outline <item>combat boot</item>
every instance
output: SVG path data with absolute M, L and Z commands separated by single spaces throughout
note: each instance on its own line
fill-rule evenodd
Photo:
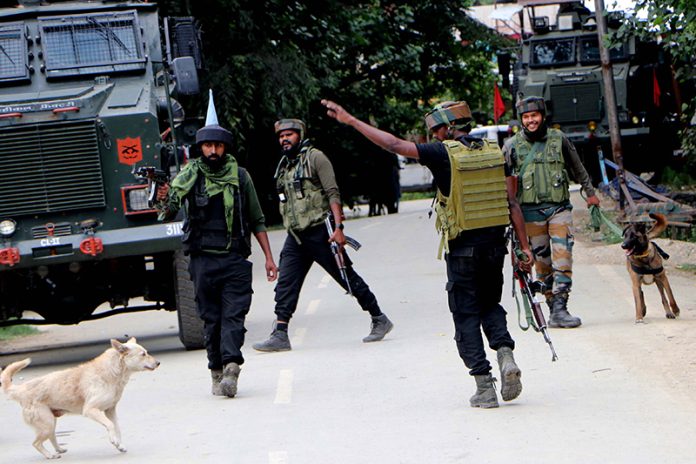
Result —
M 383 339 L 393 328 L 393 324 L 384 313 L 376 317 L 372 317 L 371 328 L 370 334 L 362 339 L 364 343 L 379 341 Z
M 224 366 L 222 373 L 222 379 L 220 383 L 220 388 L 222 395 L 226 396 L 230 398 L 235 396 L 237 392 L 237 386 L 239 374 L 241 369 L 239 365 L 235 363 L 229 363 Z
M 268 339 L 262 342 L 256 343 L 251 346 L 257 351 L 270 352 L 274 352 L 287 351 L 291 350 L 291 346 L 287 331 L 279 330 L 274 328 Z
M 218 396 L 224 396 L 220 383 L 223 377 L 223 369 L 211 369 L 212 387 L 211 391 L 213 395 Z
M 567 309 L 568 293 L 558 293 L 553 296 L 549 303 L 550 309 L 550 317 L 547 325 L 552 328 L 575 328 L 581 326 L 581 319 L 570 314 Z
M 476 393 L 470 398 L 470 403 L 471 407 L 488 408 L 495 408 L 499 407 L 494 384 L 495 380 L 490 373 L 486 375 L 474 375 L 477 387 Z
M 497 350 L 497 358 L 500 370 L 501 380 L 501 396 L 504 401 L 510 401 L 518 397 L 522 391 L 521 376 L 521 371 L 515 362 L 512 349 L 504 346 Z

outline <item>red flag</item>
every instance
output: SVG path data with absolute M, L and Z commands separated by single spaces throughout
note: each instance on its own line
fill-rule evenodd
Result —
M 655 106 L 658 107 L 660 106 L 660 99 L 661 93 L 658 82 L 655 68 L 653 68 L 653 101 Z
M 494 120 L 496 124 L 500 118 L 506 111 L 504 102 L 502 98 L 498 88 L 497 83 L 494 83 L 494 99 L 493 110 Z

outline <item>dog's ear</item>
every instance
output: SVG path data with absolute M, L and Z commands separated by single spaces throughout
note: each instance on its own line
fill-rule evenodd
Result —
M 137 341 L 135 337 L 131 337 L 126 343 L 135 343 L 133 344 L 137 343 Z
M 120 353 L 124 353 L 128 351 L 128 347 L 127 347 L 116 339 L 111 339 L 111 344 L 114 349 Z

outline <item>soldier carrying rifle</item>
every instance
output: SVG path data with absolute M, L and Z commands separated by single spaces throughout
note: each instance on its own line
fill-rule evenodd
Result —
M 506 312 L 500 304 L 503 284 L 503 263 L 507 252 L 505 231 L 510 221 L 519 238 L 522 251 L 526 257 L 522 264 L 529 272 L 533 259 L 527 241 L 522 214 L 516 199 L 516 184 L 499 148 L 482 140 L 466 136 L 472 115 L 466 102 L 449 102 L 439 105 L 426 115 L 425 122 L 436 142 L 425 144 L 417 144 L 399 138 L 357 119 L 336 103 L 322 99 L 329 116 L 354 128 L 374 143 L 388 151 L 418 160 L 432 171 L 438 191 L 437 202 L 438 219 L 437 226 L 442 235 L 441 250 L 445 249 L 448 277 L 447 288 L 450 310 L 454 319 L 456 344 L 460 355 L 476 382 L 477 390 L 470 400 L 471 407 L 490 408 L 499 407 L 491 373 L 491 366 L 487 359 L 481 329 L 485 333 L 490 347 L 496 351 L 501 375 L 501 393 L 503 400 L 510 401 L 522 393 L 521 372 L 513 357 L 514 342 L 507 329 Z
M 362 309 L 370 314 L 372 321 L 370 334 L 363 338 L 363 342 L 381 341 L 394 325 L 381 310 L 375 296 L 364 281 L 355 271 L 343 247 L 346 243 L 340 195 L 331 163 L 324 153 L 313 147 L 305 136 L 306 131 L 304 122 L 298 119 L 281 119 L 275 123 L 275 130 L 282 152 L 282 157 L 276 171 L 275 179 L 284 225 L 288 232 L 280 257 L 279 279 L 275 291 L 275 312 L 277 320 L 268 339 L 253 345 L 254 349 L 267 352 L 286 351 L 291 349 L 288 333 L 288 324 L 296 309 L 302 284 L 313 263 L 319 263 L 339 285 L 356 298 Z M 326 214 L 330 215 L 329 228 L 325 223 Z M 331 250 L 330 243 L 338 244 L 334 248 L 336 255 Z

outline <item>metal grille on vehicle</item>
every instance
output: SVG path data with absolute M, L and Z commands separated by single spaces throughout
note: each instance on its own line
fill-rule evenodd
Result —
M 105 206 L 105 196 L 96 130 L 93 120 L 0 128 L 0 217 L 4 217 L 86 209 Z
M 551 99 L 553 103 L 553 113 L 552 118 L 554 123 L 575 122 L 601 119 L 601 112 L 602 102 L 600 92 L 600 87 L 598 83 L 590 83 L 588 84 L 566 85 L 554 86 L 550 87 Z
M 33 239 L 38 239 L 47 237 L 52 236 L 64 236 L 72 234 L 72 227 L 70 223 L 60 223 L 56 224 L 50 223 L 40 226 L 33 227 L 31 231 Z

